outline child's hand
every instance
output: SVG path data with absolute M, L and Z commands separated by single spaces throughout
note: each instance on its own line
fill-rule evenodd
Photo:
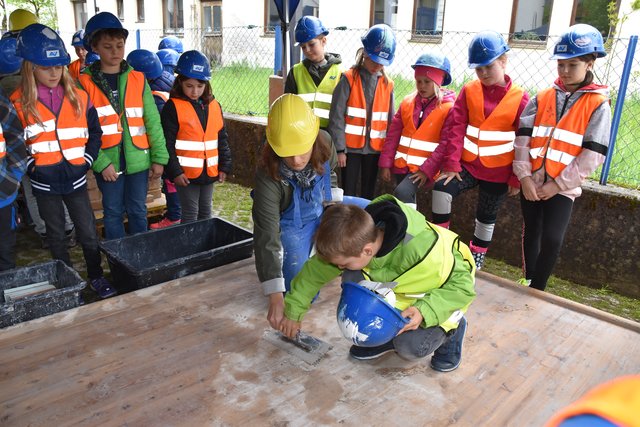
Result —
M 338 163 L 338 167 L 346 167 L 346 161 L 347 157 L 345 153 L 338 153 L 337 156 Z
M 425 185 L 428 181 L 428 177 L 421 171 L 419 170 L 410 176 L 410 180 L 420 188 L 421 187 Z
M 521 178 L 521 182 L 520 180 L 522 193 L 526 200 L 531 201 L 538 201 L 540 200 L 537 194 L 537 189 L 533 179 L 529 176 Z
M 560 192 L 560 188 L 556 182 L 553 180 L 546 183 L 536 191 L 538 196 L 541 200 L 547 200 L 551 198 Z
M 462 181 L 461 177 L 458 172 L 446 171 L 442 171 L 438 177 L 437 176 L 436 181 L 438 181 L 445 180 L 444 184 L 445 186 L 455 177 L 458 181 Z
M 116 171 L 114 166 L 112 165 L 114 164 L 109 164 L 101 173 L 102 176 L 105 181 L 110 182 L 114 182 L 118 179 L 119 175 Z
M 164 166 L 159 164 L 153 163 L 152 162 L 149 172 L 149 177 L 150 179 L 154 179 L 159 178 L 162 174 L 164 170 Z
M 383 181 L 388 182 L 391 180 L 391 175 L 390 168 L 380 168 L 379 170 L 380 176 Z
M 419 310 L 415 306 L 411 306 L 401 312 L 401 316 L 409 319 L 409 323 L 408 323 L 399 331 L 397 335 L 399 335 L 405 331 L 414 330 L 418 328 L 423 321 L 423 317 Z
M 189 180 L 184 173 L 178 176 L 173 180 L 174 184 L 180 186 L 184 187 L 188 186 L 190 182 Z
M 283 317 L 282 321 L 280 323 L 279 330 L 286 336 L 293 339 L 300 330 L 301 328 L 301 322 L 297 322 L 287 318 Z
M 520 192 L 520 188 L 509 186 L 508 187 L 508 196 L 510 197 L 517 196 Z
M 284 297 L 281 292 L 277 292 L 269 295 L 269 309 L 267 318 L 271 327 L 278 330 L 282 321 L 284 317 Z
M 225 172 L 219 171 L 218 178 L 218 182 L 220 183 L 224 183 L 226 180 L 227 174 Z

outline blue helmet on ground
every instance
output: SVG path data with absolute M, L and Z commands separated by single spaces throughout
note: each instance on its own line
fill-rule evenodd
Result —
M 199 80 L 207 81 L 211 78 L 211 73 L 209 61 L 205 55 L 196 50 L 192 50 L 183 53 L 180 57 L 177 65 L 175 69 L 176 73 L 187 77 Z
M 88 52 L 85 58 L 85 65 L 88 66 L 100 59 L 99 55 L 94 52 Z
M 100 12 L 89 19 L 84 29 L 85 33 L 83 39 L 84 48 L 89 52 L 91 52 L 91 41 L 97 31 L 108 29 L 115 29 L 122 30 L 125 36 L 125 38 L 128 37 L 128 31 L 122 25 L 121 21 L 116 16 L 109 12 Z
M 385 66 L 391 65 L 395 57 L 396 41 L 395 35 L 390 27 L 385 24 L 377 24 L 370 28 L 361 39 L 364 49 L 367 55 L 372 61 Z
M 500 33 L 493 31 L 482 31 L 474 36 L 469 46 L 468 61 L 468 66 L 473 69 L 479 67 L 485 66 L 490 64 L 510 49 L 502 35 Z
M 70 56 L 67 51 L 64 42 L 54 30 L 42 24 L 32 24 L 21 30 L 16 41 L 16 55 L 37 65 L 44 66 L 63 66 L 70 64 Z
M 165 48 L 166 49 L 161 49 L 156 52 L 156 54 L 160 60 L 162 65 L 177 66 L 178 61 L 180 54 L 173 49 Z
M 429 67 L 439 69 L 445 73 L 443 82 L 441 84 L 445 86 L 451 83 L 452 79 L 450 72 L 450 62 L 446 56 L 440 53 L 434 52 L 430 52 L 421 55 L 411 67 L 415 70 L 417 66 L 418 67 Z
M 606 56 L 606 52 L 604 46 L 602 34 L 593 26 L 586 24 L 577 24 L 570 27 L 565 33 L 561 35 L 560 39 L 554 47 L 554 52 L 550 59 L 568 59 L 589 54 L 593 54 L 598 58 Z
M 337 322 L 344 336 L 358 346 L 367 347 L 375 347 L 388 342 L 394 338 L 403 326 L 407 324 L 408 320 L 402 317 L 399 311 L 386 301 L 384 297 L 358 284 L 345 281 L 342 285 L 342 292 L 337 311 Z
M 79 30 L 73 34 L 72 39 L 72 43 L 71 41 L 72 46 L 77 47 L 82 47 L 84 48 L 83 40 L 85 33 L 86 32 L 82 29 Z
M 158 50 L 163 49 L 172 49 L 180 54 L 184 52 L 183 44 L 181 40 L 174 36 L 168 36 L 163 38 L 160 42 L 158 46 Z
M 130 52 L 126 58 L 127 63 L 137 71 L 142 72 L 147 79 L 154 79 L 162 75 L 163 70 L 161 62 L 155 53 L 145 49 L 137 49 Z
M 16 38 L 7 38 L 0 40 L 0 75 L 9 75 L 15 73 L 20 69 L 22 62 L 22 58 L 16 55 Z
M 319 19 L 314 16 L 303 16 L 298 21 L 295 28 L 295 40 L 297 44 L 305 43 L 321 35 L 327 36 L 329 32 Z

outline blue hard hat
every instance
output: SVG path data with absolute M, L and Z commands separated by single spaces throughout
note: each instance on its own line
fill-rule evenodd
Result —
M 593 54 L 598 58 L 606 56 L 602 35 L 595 27 L 587 24 L 577 24 L 570 27 L 565 33 L 561 35 L 560 39 L 554 47 L 554 52 L 550 59 L 568 59 L 589 54 Z
M 158 45 L 158 49 L 166 49 L 166 48 L 174 50 L 180 54 L 184 52 L 183 44 L 181 40 L 174 36 L 167 36 L 162 39 Z
M 64 42 L 54 30 L 42 24 L 32 24 L 21 30 L 16 41 L 16 55 L 37 65 L 44 66 L 61 66 L 70 64 L 70 56 L 67 51 Z
M 0 74 L 5 75 L 16 73 L 20 69 L 22 62 L 22 58 L 16 55 L 16 38 L 6 38 L 1 40 L 0 41 Z
M 396 39 L 392 30 L 387 24 L 377 24 L 370 28 L 361 39 L 364 49 L 367 55 L 372 61 L 385 66 L 391 65 L 395 57 Z
M 89 19 L 85 27 L 85 34 L 83 38 L 83 42 L 85 49 L 89 52 L 91 52 L 91 41 L 97 31 L 108 29 L 116 29 L 124 31 L 125 38 L 128 37 L 128 31 L 122 25 L 121 21 L 116 16 L 109 12 L 100 12 Z
M 174 67 L 177 65 L 180 54 L 174 50 L 167 48 L 157 50 L 156 54 L 160 60 L 163 65 L 169 65 Z
M 468 66 L 473 69 L 479 67 L 485 66 L 490 64 L 510 49 L 505 40 L 500 33 L 493 31 L 482 31 L 474 36 L 469 46 L 468 53 Z
M 303 16 L 298 21 L 295 28 L 295 40 L 297 44 L 305 43 L 321 35 L 328 35 L 329 32 L 318 18 L 314 16 Z
M 145 49 L 137 49 L 130 52 L 126 58 L 127 63 L 137 71 L 142 72 L 147 79 L 154 79 L 162 75 L 163 69 L 159 58 L 155 53 Z
M 209 61 L 205 55 L 196 50 L 192 50 L 183 53 L 180 57 L 177 65 L 175 69 L 176 73 L 187 77 L 199 80 L 207 81 L 211 78 L 211 73 Z
M 72 37 L 72 43 L 71 41 L 72 46 L 77 47 L 84 47 L 83 40 L 85 33 L 86 32 L 82 29 L 81 29 L 74 33 Z
M 88 66 L 100 59 L 99 55 L 94 52 L 88 52 L 85 58 L 85 65 Z
M 337 318 L 338 324 L 344 336 L 358 346 L 367 347 L 379 346 L 393 339 L 397 334 L 408 322 L 397 309 L 392 306 L 380 295 L 358 284 L 345 281 L 342 285 L 342 292 L 337 311 Z
M 434 52 L 429 52 L 421 55 L 411 67 L 414 69 L 421 66 L 429 67 L 438 69 L 445 72 L 445 76 L 442 85 L 445 86 L 451 83 L 452 79 L 450 73 L 450 62 L 446 56 L 440 53 Z

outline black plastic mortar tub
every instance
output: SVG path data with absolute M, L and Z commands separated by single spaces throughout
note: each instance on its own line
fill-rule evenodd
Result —
M 253 238 L 252 233 L 231 223 L 216 217 L 117 239 L 100 242 L 100 249 L 106 254 L 111 271 L 113 284 L 121 293 L 143 288 L 168 281 L 251 257 L 253 248 Z
M 62 311 L 77 307 L 82 303 L 80 293 L 87 283 L 79 276 L 77 272 L 61 261 L 56 260 L 36 265 L 18 268 L 6 271 L 0 273 L 0 291 L 40 282 L 47 281 L 57 289 L 26 297 L 7 303 L 4 297 L 4 292 L 0 292 L 0 328 L 2 328 L 22 322 L 53 314 Z

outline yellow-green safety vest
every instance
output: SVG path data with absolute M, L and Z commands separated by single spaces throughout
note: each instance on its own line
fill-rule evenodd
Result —
M 333 92 L 339 81 L 342 72 L 339 64 L 334 64 L 330 67 L 319 86 L 316 86 L 311 76 L 302 62 L 293 66 L 293 73 L 296 83 L 299 95 L 307 102 L 313 110 L 316 116 L 320 118 L 320 127 L 325 128 L 328 126 L 329 113 L 332 99 Z

